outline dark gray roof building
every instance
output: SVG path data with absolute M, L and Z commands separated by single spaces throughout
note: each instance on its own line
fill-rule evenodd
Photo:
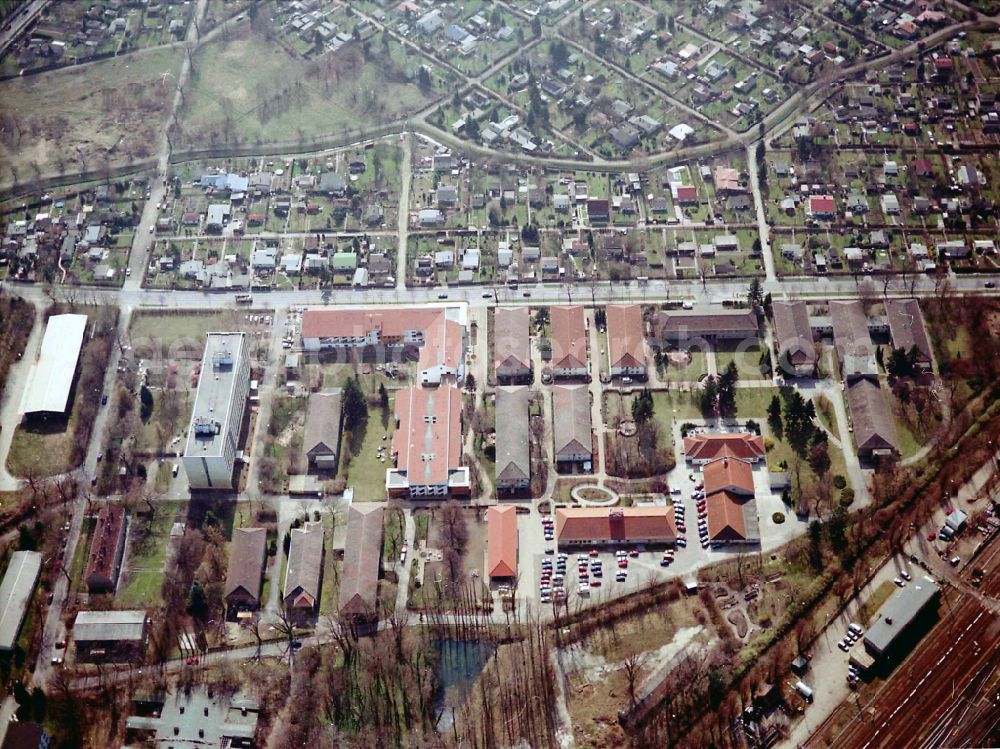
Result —
M 778 367 L 788 375 L 809 375 L 816 367 L 816 352 L 808 315 L 807 305 L 805 301 L 791 302 L 776 301 L 771 305 L 775 332 L 779 346 Z
M 526 489 L 530 484 L 530 447 L 528 438 L 529 402 L 529 389 L 525 387 L 498 387 L 496 393 L 496 438 L 495 453 L 496 485 L 498 490 L 514 491 Z
M 885 306 L 893 347 L 902 349 L 908 353 L 915 347 L 917 352 L 916 365 L 923 369 L 930 369 L 932 360 L 932 353 L 931 344 L 923 320 L 919 304 L 916 299 L 906 299 L 904 300 L 886 300 Z
M 897 639 L 925 608 L 937 598 L 939 591 L 937 584 L 928 576 L 918 576 L 908 585 L 894 592 L 881 608 L 870 626 L 864 638 L 865 647 L 875 657 L 881 656 L 895 643 Z
M 846 395 L 854 430 L 854 435 L 859 456 L 870 459 L 878 456 L 898 453 L 897 435 L 892 415 L 884 393 L 876 381 L 864 379 L 852 381 L 847 388 Z

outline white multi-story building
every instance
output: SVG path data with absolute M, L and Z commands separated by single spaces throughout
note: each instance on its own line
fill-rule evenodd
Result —
M 183 458 L 183 463 L 191 489 L 232 489 L 233 473 L 238 443 L 250 381 L 250 365 L 246 333 L 209 333 L 203 358 L 200 378 Z

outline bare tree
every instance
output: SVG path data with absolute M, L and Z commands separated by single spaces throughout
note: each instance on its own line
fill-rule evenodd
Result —
M 643 672 L 647 659 L 647 654 L 642 652 L 629 655 L 622 662 L 622 667 L 626 680 L 626 684 L 630 701 L 630 709 L 634 709 L 636 705 L 636 690 Z

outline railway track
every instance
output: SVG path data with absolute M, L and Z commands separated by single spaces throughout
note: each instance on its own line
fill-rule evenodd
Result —
M 1000 615 L 963 590 L 952 587 L 944 592 L 939 608 L 939 620 L 867 704 L 842 706 L 807 742 L 808 747 L 836 746 L 852 749 L 898 749 L 905 747 L 928 749 L 961 746 L 995 746 L 1000 727 L 1000 706 L 997 689 L 1000 674 Z M 988 553 L 981 558 L 988 563 L 981 593 L 991 598 L 1000 595 L 1000 540 L 995 538 Z M 854 713 L 846 726 L 835 735 L 830 735 L 829 728 L 846 709 Z

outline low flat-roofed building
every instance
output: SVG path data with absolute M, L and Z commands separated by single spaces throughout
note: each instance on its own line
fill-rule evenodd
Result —
M 709 341 L 722 340 L 754 339 L 759 336 L 756 314 L 751 310 L 706 307 L 692 310 L 671 310 L 658 313 L 654 325 L 655 336 L 665 344 L 686 343 L 703 339 Z
M 644 506 L 639 507 L 587 508 L 560 508 L 556 510 L 556 539 L 560 548 L 617 544 L 673 544 L 677 537 L 672 506 Z
M 77 614 L 73 628 L 73 638 L 76 644 L 77 660 L 83 662 L 133 662 L 141 659 L 146 649 L 148 619 L 144 610 L 81 611 Z
M 16 642 L 41 569 L 42 554 L 32 551 L 16 551 L 12 555 L 0 587 L 0 651 L 12 651 Z
M 532 365 L 530 353 L 530 311 L 524 307 L 497 307 L 494 311 L 494 365 L 497 382 L 502 385 L 513 384 L 529 384 L 532 379 Z
M 908 354 L 915 349 L 916 353 L 915 363 L 917 368 L 926 371 L 931 369 L 933 356 L 931 344 L 926 330 L 918 301 L 914 299 L 906 299 L 898 300 L 890 299 L 885 301 L 885 306 L 893 347 L 897 349 L 902 349 Z
M 647 375 L 645 349 L 644 324 L 641 305 L 608 305 L 606 311 L 609 364 L 611 377 L 626 377 L 645 379 Z
M 343 564 L 340 580 L 338 608 L 341 615 L 357 623 L 378 620 L 377 595 L 379 575 L 379 567 L 382 545 L 384 514 L 384 505 L 372 503 L 352 504 L 348 512 L 347 532 Z
M 551 367 L 555 378 L 584 378 L 588 375 L 586 329 L 583 305 L 550 307 L 552 356 Z
M 120 504 L 108 502 L 101 507 L 94 530 L 85 576 L 85 580 L 90 593 L 114 593 L 118 582 L 125 546 L 128 522 L 124 507 Z
M 938 598 L 939 587 L 932 579 L 924 575 L 918 575 L 904 587 L 896 590 L 882 606 L 869 626 L 863 640 L 866 650 L 877 659 L 889 651 L 912 622 L 931 604 Z
M 593 443 L 590 394 L 588 388 L 582 384 L 570 386 L 553 386 L 552 391 L 553 408 L 552 412 L 553 424 L 554 454 L 557 463 L 589 463 L 593 457 Z
M 846 397 L 854 432 L 853 432 L 859 457 L 870 460 L 882 456 L 897 455 L 899 452 L 897 434 L 892 414 L 884 392 L 874 380 L 861 379 L 850 383 L 846 391 Z
M 126 746 L 154 746 L 159 748 L 192 749 L 199 747 L 216 747 L 220 749 L 252 749 L 257 746 L 256 737 L 259 708 L 256 702 L 240 694 L 232 695 L 198 686 L 192 689 L 178 689 L 151 700 L 143 700 L 143 715 L 129 716 L 126 721 Z
M 778 345 L 778 369 L 787 376 L 807 377 L 814 374 L 817 361 L 816 351 L 809 319 L 807 305 L 804 301 L 793 302 L 773 301 L 772 306 L 774 329 Z
M 312 470 L 331 472 L 337 469 L 341 437 L 342 415 L 342 391 L 338 388 L 326 391 L 309 394 L 303 436 L 304 473 Z
M 877 364 L 866 317 L 862 303 L 858 300 L 830 302 L 830 314 L 833 330 L 835 347 L 843 377 L 848 380 L 864 377 L 877 377 Z
M 239 613 L 253 611 L 259 608 L 263 574 L 266 560 L 266 547 L 267 533 L 264 528 L 237 528 L 233 532 L 228 570 L 223 595 L 228 617 L 233 617 Z
M 467 495 L 471 489 L 469 467 L 461 465 L 462 453 L 462 404 L 460 391 L 454 385 L 443 385 L 435 389 L 412 387 L 397 391 L 394 406 L 397 428 L 392 439 L 393 466 L 386 470 L 386 490 L 390 496 L 408 496 L 412 498 L 429 498 Z
M 518 567 L 518 529 L 516 509 L 512 504 L 505 506 L 490 506 L 487 511 L 487 573 L 492 581 L 512 582 L 516 580 Z
M 531 471 L 529 431 L 529 406 L 530 392 L 527 387 L 498 387 L 496 391 L 495 416 L 496 427 L 495 442 L 495 476 L 497 492 L 512 493 L 530 489 Z
M 58 414 L 64 414 L 67 410 L 88 320 L 87 314 L 63 314 L 50 317 L 47 323 L 38 359 L 31 367 L 22 399 L 20 412 L 28 416 Z
M 324 544 L 324 528 L 322 522 L 307 522 L 303 527 L 290 530 L 290 544 L 283 588 L 283 601 L 286 611 L 297 617 L 308 617 L 318 612 L 323 568 Z
M 194 489 L 231 489 L 237 449 L 250 382 L 250 366 L 246 333 L 208 333 L 201 371 L 184 454 L 182 460 L 190 487 Z

